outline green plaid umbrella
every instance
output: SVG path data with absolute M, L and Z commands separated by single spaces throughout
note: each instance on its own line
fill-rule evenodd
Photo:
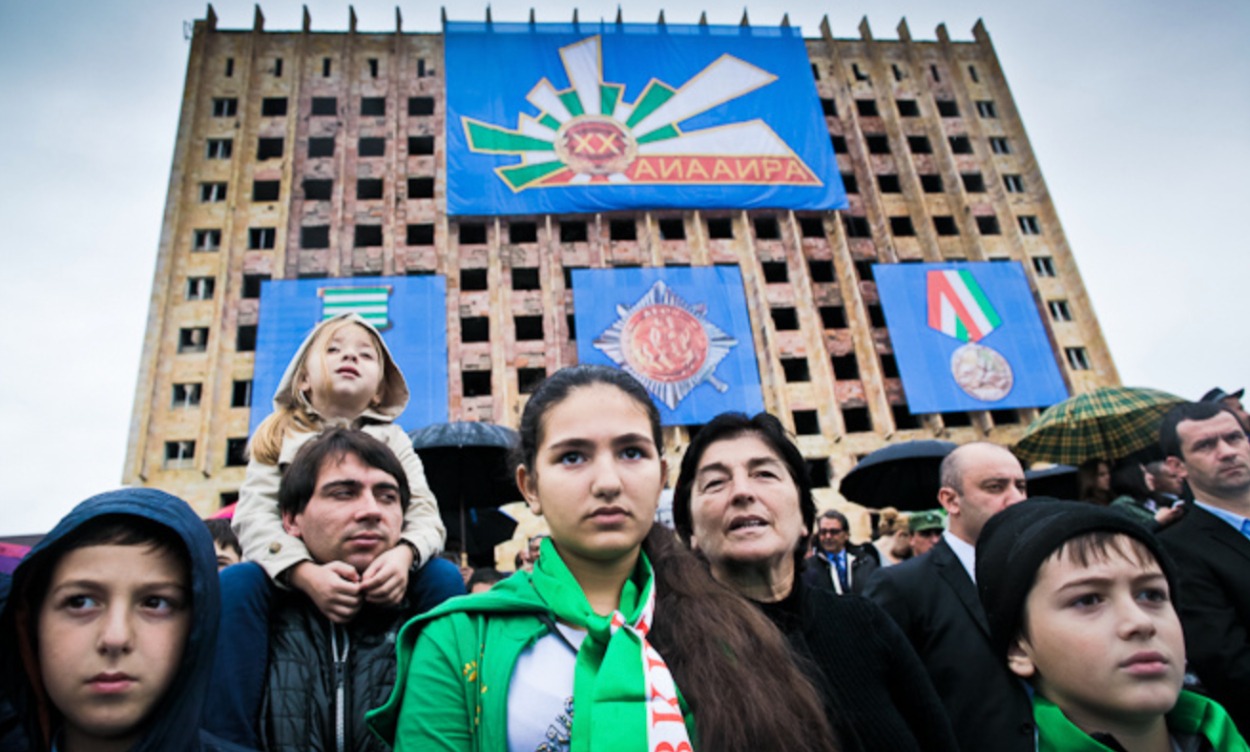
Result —
M 1015 446 L 1016 453 L 1026 461 L 1077 465 L 1089 459 L 1099 458 L 1111 461 L 1125 457 L 1157 442 L 1159 425 L 1163 416 L 1172 406 L 1187 401 L 1177 396 L 1154 389 L 1130 387 L 1102 387 L 1092 392 L 1075 396 L 1048 408 L 1028 426 L 1023 437 Z

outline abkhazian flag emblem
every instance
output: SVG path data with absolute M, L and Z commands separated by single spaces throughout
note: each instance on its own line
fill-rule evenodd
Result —
M 389 327 L 388 310 L 389 298 L 392 288 L 388 286 L 371 286 L 369 287 L 328 287 L 319 289 L 318 294 L 322 299 L 322 321 L 344 313 L 356 313 L 380 331 Z
M 672 411 L 695 388 L 706 381 L 722 394 L 728 391 L 728 385 L 716 378 L 714 372 L 720 363 L 739 342 L 706 319 L 706 306 L 689 304 L 661 280 L 656 282 L 633 306 L 617 305 L 618 320 L 591 343 L 637 380 Z
M 495 169 L 495 173 L 515 193 L 532 188 L 595 184 L 642 185 L 727 185 L 822 186 L 823 182 L 766 123 L 758 119 L 683 132 L 678 124 L 712 108 L 773 83 L 778 76 L 726 53 L 677 88 L 653 78 L 633 102 L 624 101 L 624 84 L 603 82 L 601 37 L 596 35 L 559 49 L 570 87 L 559 91 L 544 77 L 524 98 L 541 112 L 537 118 L 522 113 L 514 130 L 462 116 L 461 120 L 471 152 L 516 155 L 521 162 Z
M 1001 324 L 1001 319 L 990 301 L 971 273 L 965 270 L 928 271 L 927 284 L 928 308 L 928 326 L 963 342 L 979 342 Z

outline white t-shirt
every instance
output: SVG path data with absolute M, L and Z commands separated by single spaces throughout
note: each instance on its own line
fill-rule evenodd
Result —
M 557 622 L 556 626 L 563 638 L 554 633 L 547 633 L 519 656 L 510 681 L 507 702 L 507 739 L 509 752 L 564 752 L 568 749 L 572 726 L 573 696 L 576 654 L 570 647 L 579 648 L 586 635 L 583 631 Z

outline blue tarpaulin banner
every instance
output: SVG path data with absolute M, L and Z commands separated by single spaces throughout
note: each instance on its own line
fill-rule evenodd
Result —
M 1048 406 L 1069 397 L 1022 267 L 1016 262 L 953 262 L 921 264 L 875 264 L 874 274 L 910 411 L 916 414 Z
M 780 208 L 818 210 L 846 208 L 847 204 L 800 29 L 796 27 L 741 27 L 598 23 L 578 24 L 454 23 L 445 24 L 447 164 L 447 212 L 452 215 L 498 215 L 670 208 Z
M 403 276 L 278 280 L 262 282 L 249 429 L 249 436 L 272 410 L 272 398 L 283 374 L 302 341 L 320 321 L 341 312 L 357 312 L 379 329 L 410 389 L 410 402 L 396 422 L 407 431 L 448 420 L 446 312 L 445 278 L 431 275 L 411 277 Z
M 617 366 L 637 378 L 650 392 L 666 426 L 702 424 L 724 411 L 737 411 L 752 414 L 764 410 L 754 343 L 740 270 L 734 265 L 697 268 L 580 269 L 572 272 L 578 362 Z

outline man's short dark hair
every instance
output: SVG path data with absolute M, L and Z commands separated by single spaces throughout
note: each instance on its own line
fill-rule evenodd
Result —
M 283 515 L 295 515 L 303 512 L 315 492 L 322 468 L 327 460 L 340 461 L 349 454 L 357 457 L 365 464 L 391 475 L 395 480 L 401 500 L 401 508 L 406 511 L 410 502 L 411 492 L 407 476 L 402 465 L 392 450 L 382 442 L 361 431 L 336 427 L 311 440 L 301 448 L 283 475 L 278 494 L 279 508 Z
M 236 535 L 233 531 L 229 519 L 211 518 L 204 521 L 207 528 L 215 543 L 222 547 L 231 549 L 241 557 L 242 553 L 241 546 Z
M 1159 444 L 1165 456 L 1174 456 L 1184 460 L 1177 428 L 1181 421 L 1204 421 L 1215 417 L 1221 413 L 1227 413 L 1237 421 L 1237 426 L 1241 425 L 1237 417 L 1228 407 L 1218 402 L 1189 402 L 1176 405 L 1166 413 L 1160 426 Z
M 817 525 L 819 526 L 820 520 L 829 519 L 836 521 L 840 524 L 842 532 L 849 532 L 849 522 L 846 516 L 837 510 L 830 509 L 823 512 L 818 516 Z

